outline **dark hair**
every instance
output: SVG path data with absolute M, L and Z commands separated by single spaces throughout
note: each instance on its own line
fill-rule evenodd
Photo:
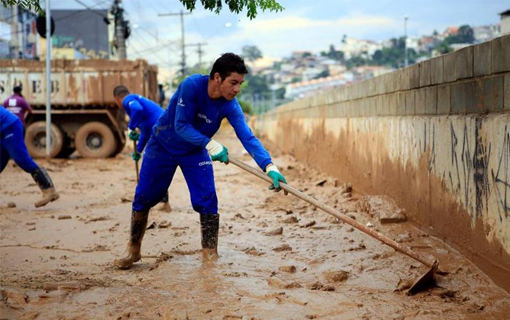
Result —
M 210 79 L 213 79 L 215 73 L 219 73 L 220 76 L 223 82 L 231 73 L 236 73 L 244 75 L 248 73 L 248 70 L 245 64 L 243 59 L 239 56 L 233 53 L 223 53 L 215 62 L 210 73 Z
M 16 86 L 13 88 L 13 92 L 17 94 L 21 94 L 22 90 L 22 86 Z
M 114 88 L 113 93 L 114 97 L 122 97 L 127 95 L 131 93 L 129 91 L 125 86 L 119 85 Z

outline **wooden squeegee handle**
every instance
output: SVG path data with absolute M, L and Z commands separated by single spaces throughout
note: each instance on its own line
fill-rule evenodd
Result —
M 333 216 L 374 238 L 388 245 L 398 251 L 422 263 L 430 268 L 434 265 L 436 261 L 430 262 L 426 260 L 410 249 L 401 245 L 395 241 L 385 236 L 349 217 L 343 214 L 331 207 L 321 203 L 315 199 L 290 186 L 287 184 L 280 182 L 280 185 L 282 189 L 307 202 Z M 272 179 L 261 171 L 239 160 L 229 156 L 229 162 L 246 171 L 272 184 Z
M 136 178 L 137 183 L 138 185 L 139 179 L 139 167 L 138 160 L 135 161 Z M 136 154 L 138 153 L 136 147 L 136 141 L 133 140 L 134 153 Z

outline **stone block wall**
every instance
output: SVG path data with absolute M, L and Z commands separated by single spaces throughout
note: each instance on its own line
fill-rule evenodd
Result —
M 360 191 L 370 194 L 385 194 L 394 198 L 415 221 L 462 252 L 506 290 L 510 291 L 510 167 L 510 36 L 504 36 L 352 85 L 328 90 L 282 106 L 259 117 L 256 122 L 256 130 L 302 161 L 341 179 L 351 181 Z

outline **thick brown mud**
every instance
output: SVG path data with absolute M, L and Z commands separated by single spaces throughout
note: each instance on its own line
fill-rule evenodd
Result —
M 216 262 L 201 262 L 199 216 L 191 209 L 188 190 L 179 170 L 170 188 L 171 213 L 152 210 L 142 249 L 143 260 L 127 271 L 115 270 L 112 263 L 124 251 L 128 237 L 131 202 L 135 186 L 135 167 L 127 150 L 114 159 L 98 160 L 54 160 L 40 163 L 48 169 L 61 195 L 61 199 L 37 210 L 32 206 L 40 194 L 29 175 L 10 164 L 0 177 L 0 270 L 1 288 L 0 319 L 485 319 L 505 319 L 510 313 L 510 295 L 496 285 L 474 265 L 445 243 L 417 229 L 411 222 L 380 224 L 376 207 L 366 210 L 367 196 L 346 191 L 344 183 L 306 167 L 288 155 L 274 154 L 274 160 L 291 185 L 382 233 L 411 248 L 428 259 L 439 258 L 441 274 L 436 275 L 438 286 L 411 297 L 400 290 L 426 270 L 421 264 L 292 196 L 266 190 L 268 184 L 232 165 L 215 164 L 216 183 L 220 205 L 220 259 Z M 254 165 L 232 133 L 223 133 L 216 138 L 228 146 L 230 154 Z M 8 208 L 9 201 L 17 206 Z

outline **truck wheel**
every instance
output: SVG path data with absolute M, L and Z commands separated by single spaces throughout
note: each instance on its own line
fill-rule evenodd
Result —
M 25 139 L 25 143 L 30 154 L 34 158 L 42 158 L 46 157 L 46 121 L 38 121 L 29 125 L 26 130 Z M 56 125 L 52 123 L 50 128 L 51 136 L 51 144 L 50 157 L 52 158 L 58 155 L 62 149 L 63 143 L 63 133 Z
M 110 156 L 115 151 L 117 144 L 113 133 L 108 126 L 100 122 L 90 122 L 81 126 L 76 133 L 75 144 L 76 149 L 83 158 L 105 158 Z

